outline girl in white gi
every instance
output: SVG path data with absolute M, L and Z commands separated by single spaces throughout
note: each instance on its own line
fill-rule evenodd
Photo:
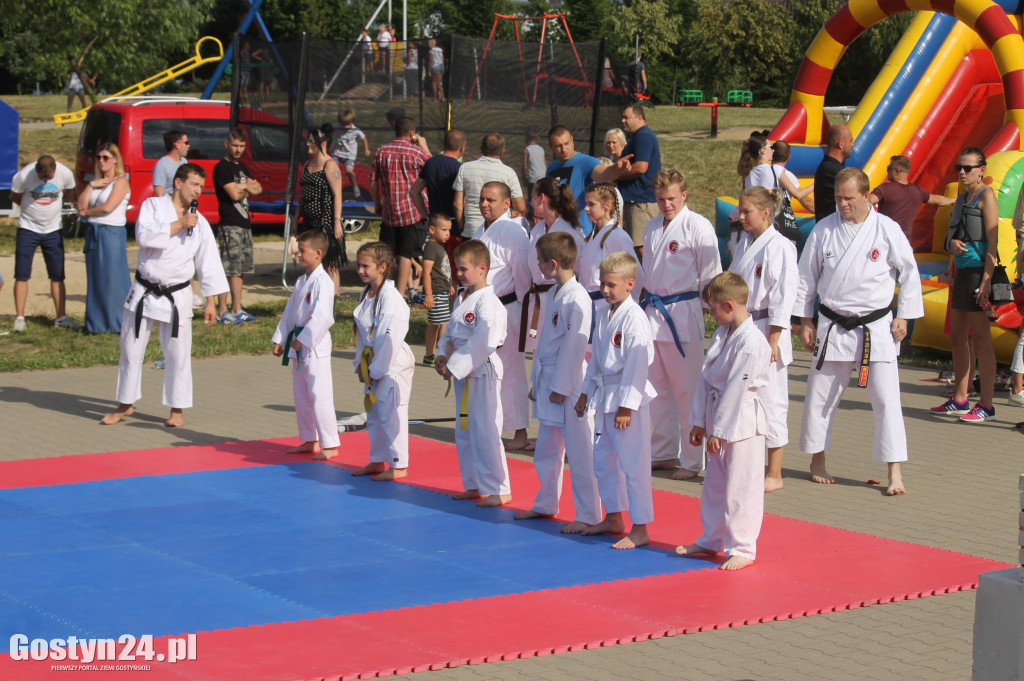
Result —
M 395 271 L 394 254 L 386 244 L 376 241 L 363 244 L 357 252 L 356 273 L 365 286 L 360 303 L 353 312 L 357 335 L 356 352 L 354 363 L 356 375 L 364 386 L 364 405 L 367 415 L 366 425 L 370 441 L 369 464 L 353 471 L 353 475 L 373 475 L 373 480 L 392 480 L 406 477 L 408 465 L 408 407 L 411 391 L 415 360 L 411 350 L 405 341 L 409 326 L 409 306 L 387 275 Z
M 601 264 L 601 290 L 608 305 L 607 311 L 600 314 L 594 331 L 592 359 L 588 365 L 581 395 L 575 405 L 577 416 L 583 417 L 588 408 L 589 396 L 601 393 L 596 407 L 602 434 L 594 448 L 594 468 L 606 516 L 601 522 L 582 531 L 583 535 L 618 534 L 626 530 L 622 513 L 628 510 L 633 525 L 628 534 L 611 546 L 617 549 L 630 549 L 649 543 L 648 525 L 654 518 L 650 465 L 650 416 L 648 405 L 654 397 L 654 391 L 647 379 L 648 368 L 654 356 L 650 327 L 641 310 L 629 295 L 635 283 L 636 261 L 631 253 L 619 252 L 608 256 Z
M 652 184 L 662 216 L 652 220 L 645 226 L 643 251 L 646 277 L 643 305 L 651 326 L 655 350 L 655 358 L 650 371 L 650 380 L 658 395 L 651 405 L 651 416 L 655 426 L 651 439 L 653 467 L 657 469 L 674 469 L 678 457 L 682 466 L 671 477 L 681 480 L 695 478 L 702 468 L 703 448 L 691 445 L 680 429 L 687 421 L 700 372 L 703 354 L 704 317 L 699 293 L 721 270 L 717 236 L 709 221 L 686 207 L 686 178 L 675 169 L 664 169 L 655 176 Z
M 445 380 L 452 380 L 456 399 L 456 422 L 455 439 L 464 491 L 453 496 L 454 499 L 471 499 L 483 497 L 476 505 L 483 507 L 500 506 L 511 502 L 511 487 L 501 434 L 503 414 L 499 396 L 504 366 L 495 350 L 506 340 L 507 316 L 502 304 L 487 281 L 490 256 L 487 245 L 478 240 L 469 240 L 459 245 L 454 253 L 457 274 L 465 289 L 458 298 L 449 323 L 439 343 L 434 368 Z
M 571 235 L 579 251 L 583 243 L 584 235 L 578 221 L 578 210 L 575 198 L 568 184 L 563 184 L 552 177 L 543 177 L 535 183 L 530 197 L 535 216 L 540 219 L 530 232 L 531 256 L 528 261 L 531 277 L 531 285 L 522 307 L 522 317 L 518 341 L 520 352 L 536 348 L 540 321 L 546 318 L 544 312 L 545 298 L 543 294 L 555 285 L 554 280 L 542 273 L 534 256 L 538 240 L 547 233 L 564 232 Z
M 338 455 L 337 448 L 340 442 L 334 405 L 331 360 L 332 340 L 329 331 L 334 322 L 335 284 L 322 265 L 323 258 L 330 246 L 328 236 L 318 229 L 310 229 L 297 236 L 298 261 L 307 271 L 297 281 L 273 336 L 273 355 L 279 357 L 286 355 L 283 364 L 294 361 L 293 378 L 293 393 L 299 432 L 303 444 L 288 451 L 293 454 L 313 453 L 318 460 L 331 459 Z
M 729 557 L 720 569 L 737 570 L 752 564 L 756 556 L 756 542 L 763 520 L 764 478 L 763 460 L 768 420 L 758 392 L 770 382 L 772 349 L 747 312 L 748 287 L 737 273 L 725 272 L 714 278 L 704 290 L 703 297 L 719 326 L 712 338 L 707 352 L 689 420 L 692 426 L 689 437 L 692 444 L 700 445 L 706 437 L 708 461 L 701 497 L 701 518 L 703 533 L 694 544 L 676 547 L 679 555 L 712 554 L 722 551 Z
M 765 493 L 783 488 L 782 469 L 784 447 L 788 442 L 788 378 L 787 367 L 793 360 L 790 321 L 799 281 L 796 249 L 793 243 L 778 232 L 772 225 L 772 218 L 778 209 L 781 198 L 778 192 L 760 187 L 749 187 L 739 195 L 739 216 L 745 233 L 739 241 L 729 269 L 739 275 L 747 283 L 749 290 L 747 305 L 754 325 L 765 335 L 772 350 L 770 380 L 760 396 L 768 414 L 769 429 L 767 433 L 768 467 L 764 483 Z
M 577 251 L 575 241 L 569 233 L 554 232 L 544 235 L 537 241 L 536 252 L 540 271 L 555 281 L 555 288 L 546 293 L 545 315 L 534 355 L 530 396 L 539 428 L 533 460 L 541 487 L 530 510 L 516 514 L 516 519 L 554 516 L 558 514 L 565 457 L 570 461 L 575 520 L 563 527 L 561 533 L 578 533 L 601 521 L 600 501 L 593 459 L 594 415 L 591 409 L 578 417 L 574 408 L 582 388 L 592 316 L 592 302 L 573 274 Z
M 219 256 L 215 237 L 207 220 L 192 207 L 198 200 L 203 190 L 206 174 L 202 167 L 186 162 L 174 173 L 174 193 L 148 199 L 142 204 L 135 230 L 139 249 L 135 280 L 124 304 L 120 340 L 120 354 L 116 395 L 119 406 L 100 421 L 105 425 L 112 425 L 134 413 L 133 404 L 141 398 L 141 376 L 145 352 L 152 329 L 157 328 L 166 365 L 161 402 L 171 409 L 165 427 L 184 426 L 183 409 L 192 407 L 191 345 L 192 341 L 191 278 L 196 277 L 206 300 L 205 325 L 209 327 L 216 323 L 216 296 L 228 292 L 228 285 Z
M 620 225 L 619 199 L 617 190 L 610 182 L 593 183 L 587 188 L 585 209 L 594 227 L 590 234 L 585 238 L 576 266 L 577 278 L 588 292 L 592 300 L 596 301 L 598 310 L 603 304 L 604 299 L 600 292 L 600 264 L 606 256 L 616 252 L 634 252 L 631 236 Z M 637 300 L 646 278 L 638 260 L 636 280 L 632 295 Z

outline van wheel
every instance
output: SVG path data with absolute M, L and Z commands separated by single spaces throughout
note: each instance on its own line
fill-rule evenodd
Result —
M 343 229 L 346 234 L 353 234 L 362 231 L 367 225 L 368 221 L 364 219 L 342 219 Z

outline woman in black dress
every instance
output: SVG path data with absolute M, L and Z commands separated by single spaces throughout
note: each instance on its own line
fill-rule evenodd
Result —
M 325 268 L 338 286 L 341 266 L 347 262 L 342 221 L 342 175 L 338 165 L 331 157 L 329 151 L 332 145 L 332 133 L 330 124 L 319 128 L 309 128 L 307 136 L 309 156 L 300 179 L 301 198 L 300 209 L 303 230 L 319 229 L 327 235 L 330 245 L 323 261 Z

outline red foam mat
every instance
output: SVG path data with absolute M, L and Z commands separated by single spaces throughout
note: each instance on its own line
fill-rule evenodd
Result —
M 736 573 L 704 570 L 306 621 L 197 632 L 198 660 L 169 664 L 149 661 L 150 671 L 105 671 L 102 678 L 160 681 L 349 679 L 381 677 L 455 666 L 558 653 L 674 635 L 805 616 L 973 588 L 980 572 L 1010 567 L 995 561 L 774 516 L 765 516 L 756 565 Z M 283 452 L 297 440 L 291 439 L 122 453 L 61 457 L 59 467 L 44 459 L 0 464 L 0 486 L 5 488 L 277 464 L 305 460 Z M 447 493 L 460 489 L 457 463 L 452 445 L 413 437 L 413 465 L 406 483 Z M 656 520 L 650 527 L 656 545 L 670 547 L 693 539 L 699 531 L 699 501 L 659 490 L 655 494 Z M 6 654 L 0 657 L 0 678 L 33 679 L 61 678 L 50 662 L 14 661 Z M 529 462 L 509 460 L 516 507 L 528 507 L 538 486 Z M 365 463 L 366 434 L 345 434 L 340 458 L 328 464 L 349 468 Z M 572 519 L 571 495 L 566 494 L 560 520 Z M 166 638 L 156 640 L 154 651 L 166 649 Z M 722 558 L 677 558 L 721 563 Z

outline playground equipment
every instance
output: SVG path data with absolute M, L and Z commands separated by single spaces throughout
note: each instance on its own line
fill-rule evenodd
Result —
M 1015 273 L 1016 238 L 1010 222 L 1024 179 L 1024 156 L 1021 131 L 1024 126 L 1024 39 L 1020 36 L 1024 3 L 1019 0 L 925 0 L 911 4 L 920 10 L 847 123 L 856 138 L 848 165 L 864 169 L 874 186 L 882 183 L 890 155 L 903 154 L 914 163 L 910 180 L 934 194 L 955 195 L 958 186 L 953 168 L 962 147 L 980 146 L 988 157 L 988 178 L 999 204 L 999 255 L 1011 278 Z M 807 185 L 824 155 L 823 140 L 830 123 L 823 109 L 824 97 L 833 69 L 849 45 L 870 26 L 908 8 L 881 0 L 851 0 L 828 20 L 807 50 L 793 86 L 790 107 L 769 136 L 792 144 L 792 155 L 787 167 Z M 924 290 L 926 317 L 915 322 L 911 344 L 949 350 L 949 340 L 943 328 L 949 288 L 936 280 L 949 263 L 942 247 L 948 230 L 949 210 L 926 206 L 919 212 L 910 236 L 919 262 Z M 1016 339 L 1015 329 L 992 329 L 999 358 L 1008 360 Z M 720 198 L 715 219 L 721 236 L 728 232 L 727 213 L 736 200 Z M 813 219 L 797 214 L 805 235 L 813 226 Z M 1018 317 L 1002 311 L 1001 322 L 1010 326 Z
M 751 108 L 753 99 L 751 91 L 728 91 L 726 104 L 722 104 L 717 97 L 713 97 L 711 102 L 703 102 L 704 96 L 702 90 L 693 90 L 681 89 L 677 91 L 675 106 L 687 106 L 706 107 L 711 109 L 711 117 L 710 138 L 718 138 L 718 110 L 720 106 Z
M 224 56 L 224 48 L 220 40 L 211 36 L 204 36 L 196 43 L 194 55 L 188 59 L 106 98 L 105 101 L 116 101 L 124 98 L 138 95 L 176 78 L 204 64 L 222 60 Z M 91 105 L 75 112 L 54 115 L 54 122 L 59 128 L 67 124 L 84 121 Z M 217 55 L 202 56 L 203 45 L 207 42 L 211 43 L 217 51 Z

